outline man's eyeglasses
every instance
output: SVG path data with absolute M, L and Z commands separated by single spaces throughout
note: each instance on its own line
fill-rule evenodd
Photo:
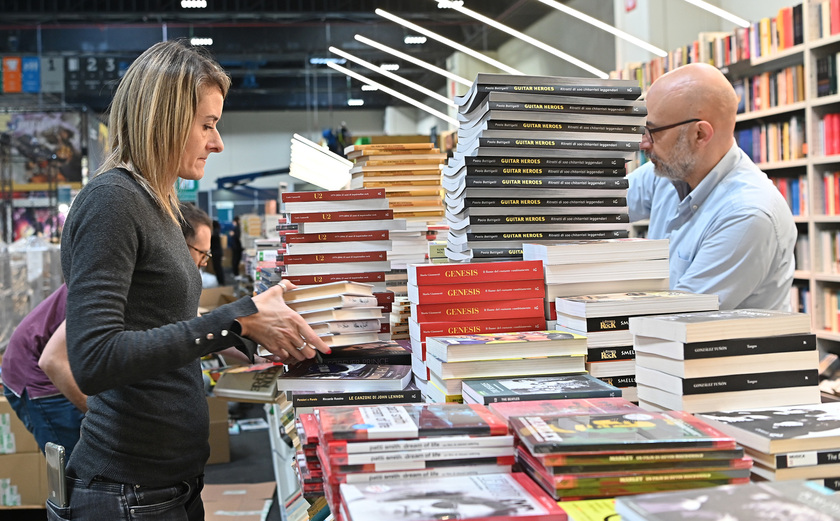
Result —
M 201 262 L 203 263 L 209 261 L 212 257 L 212 255 L 210 251 L 204 251 L 194 247 L 194 246 L 188 244 L 188 247 L 202 255 Z
M 702 121 L 702 120 L 697 118 L 693 118 L 676 123 L 657 127 L 650 127 L 645 124 L 644 131 L 644 135 L 652 145 L 654 143 L 653 134 L 658 132 L 673 128 L 690 123 Z

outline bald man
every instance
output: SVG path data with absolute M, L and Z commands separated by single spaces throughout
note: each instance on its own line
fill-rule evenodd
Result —
M 794 249 L 797 232 L 790 209 L 768 178 L 735 143 L 734 134 L 738 98 L 732 86 L 721 72 L 710 65 L 697 63 L 681 67 L 661 76 L 649 89 L 646 98 L 648 112 L 645 135 L 640 146 L 651 160 L 629 174 L 630 186 L 628 199 L 631 220 L 649 219 L 648 237 L 652 239 L 668 238 L 670 242 L 670 285 L 672 289 L 719 295 L 721 309 L 752 308 L 790 310 L 790 297 L 794 268 Z

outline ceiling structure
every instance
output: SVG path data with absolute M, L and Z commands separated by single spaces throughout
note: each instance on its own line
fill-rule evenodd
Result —
M 314 107 L 344 108 L 349 98 L 362 98 L 367 109 L 403 103 L 382 92 L 360 90 L 361 83 L 323 65 L 311 64 L 310 59 L 336 57 L 327 50 L 331 45 L 378 65 L 385 63 L 399 63 L 398 75 L 436 91 L 444 85 L 445 78 L 356 41 L 354 35 L 359 34 L 442 68 L 453 49 L 430 39 L 423 45 L 405 45 L 404 37 L 415 33 L 374 13 L 378 7 L 480 52 L 495 50 L 511 37 L 450 9 L 439 9 L 435 0 L 207 0 L 206 9 L 182 9 L 180 0 L 0 0 L 0 55 L 57 56 L 64 60 L 81 57 L 83 69 L 87 59 L 123 70 L 144 49 L 162 39 L 201 37 L 214 39 L 210 51 L 233 78 L 233 88 L 226 104 L 227 110 L 303 110 Z M 536 0 L 468 0 L 465 6 L 521 31 L 553 10 Z M 100 83 L 80 83 L 79 90 L 63 93 L 65 103 L 86 105 L 101 113 L 108 105 L 115 80 Z M 419 93 L 348 61 L 344 66 L 415 98 L 423 98 Z

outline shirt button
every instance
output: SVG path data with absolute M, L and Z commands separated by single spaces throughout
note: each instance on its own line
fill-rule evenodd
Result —
M 214 339 L 214 337 L 213 333 L 208 333 L 206 336 L 207 340 L 210 341 Z
M 692 205 L 692 210 L 696 211 L 698 209 L 698 205 Z
M 228 330 L 222 330 L 221 333 L 222 336 L 225 337 L 229 334 Z
M 200 337 L 195 339 L 195 344 L 198 345 L 200 345 L 201 341 Z

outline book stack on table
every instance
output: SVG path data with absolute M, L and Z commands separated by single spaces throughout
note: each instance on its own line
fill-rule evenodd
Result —
M 514 462 L 513 437 L 509 434 L 506 422 L 483 406 L 454 404 L 415 404 L 409 405 L 350 407 L 324 407 L 317 409 L 317 415 L 302 418 L 301 422 L 311 422 L 313 417 L 317 426 L 317 454 L 322 472 L 324 493 L 334 515 L 339 515 L 345 486 L 353 484 L 365 489 L 369 486 L 390 487 L 402 482 L 409 483 L 428 478 L 457 477 L 461 479 L 484 474 L 509 473 Z M 307 433 L 307 441 L 315 441 L 310 429 Z
M 840 401 L 807 405 L 776 407 L 762 407 L 704 413 L 697 416 L 736 440 L 754 460 L 753 480 L 785 481 L 807 479 L 834 490 L 840 490 Z
M 432 264 L 410 265 L 408 269 L 408 293 L 411 309 L 409 328 L 415 374 L 421 388 L 431 377 L 426 366 L 426 338 L 430 336 L 445 336 L 465 334 L 544 330 L 545 324 L 543 305 L 544 287 L 541 262 L 507 261 L 464 264 Z M 460 400 L 460 387 L 455 393 L 445 393 L 451 396 L 450 400 Z
M 443 170 L 447 221 L 450 227 L 446 255 L 452 261 L 521 259 L 523 242 L 612 238 L 627 237 L 629 232 L 626 196 L 625 162 L 638 150 L 644 128 L 646 109 L 643 101 L 638 101 L 642 89 L 633 81 L 479 73 L 466 95 L 455 98 L 460 124 L 456 151 Z
M 657 491 L 707 487 L 725 484 L 748 483 L 752 461 L 736 444 L 735 440 L 688 413 L 677 411 L 662 413 L 645 411 L 625 401 L 625 405 L 596 404 L 591 410 L 574 401 L 570 408 L 564 404 L 569 400 L 557 400 L 552 411 L 548 403 L 530 402 L 515 404 L 493 404 L 508 409 L 508 421 L 517 441 L 517 462 L 541 487 L 558 500 L 575 500 L 612 497 Z M 530 411 L 531 403 L 535 404 L 536 412 Z M 513 408 L 520 405 L 519 413 Z
M 667 409 L 700 412 L 820 403 L 818 364 L 819 358 L 815 336 L 810 332 L 811 322 L 808 314 L 756 309 L 740 309 L 719 311 L 630 317 L 630 330 L 633 335 L 636 355 L 636 377 L 640 405 L 651 410 Z
M 665 290 L 661 291 L 640 291 L 624 293 L 595 294 L 576 297 L 556 298 L 557 327 L 568 331 L 587 336 L 587 356 L 586 369 L 591 375 L 622 388 L 626 392 L 621 396 L 632 401 L 636 401 L 635 377 L 636 373 L 635 354 L 633 347 L 633 336 L 629 330 L 630 317 L 679 312 L 708 311 L 718 309 L 718 299 L 716 295 L 697 294 L 680 291 Z

